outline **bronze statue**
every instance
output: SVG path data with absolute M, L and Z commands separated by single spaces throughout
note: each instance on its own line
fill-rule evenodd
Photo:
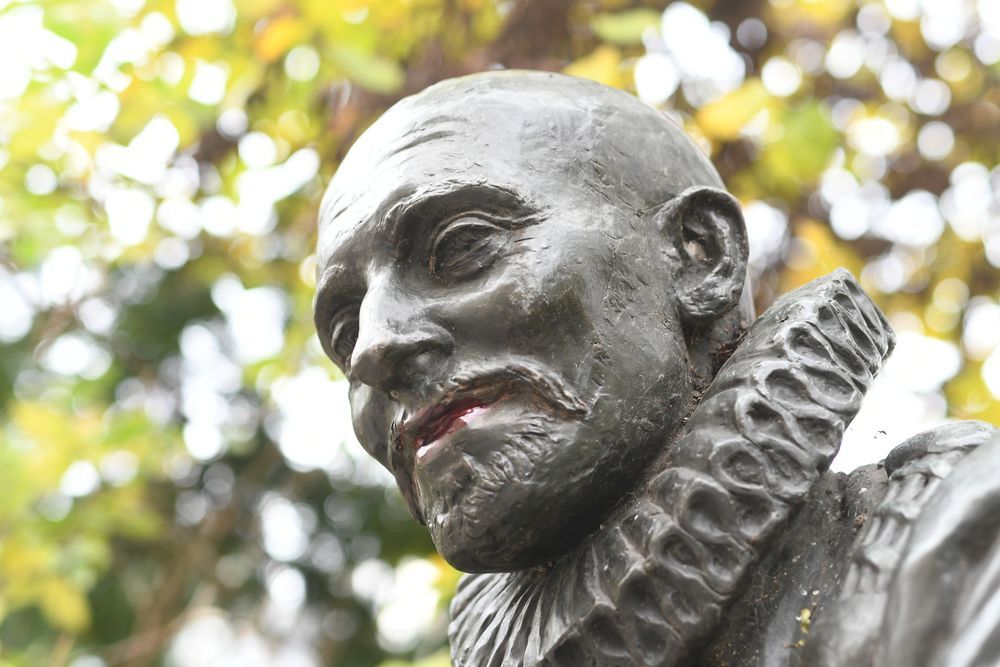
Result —
M 414 516 L 426 525 L 439 552 L 466 573 L 452 606 L 451 651 L 458 667 L 561 665 L 983 665 L 1000 663 L 999 440 L 994 426 L 975 422 L 957 423 L 914 437 L 880 463 L 844 475 L 826 470 L 865 392 L 893 345 L 894 335 L 879 310 L 842 269 L 786 295 L 755 321 L 746 278 L 747 240 L 739 204 L 725 192 L 715 169 L 678 126 L 627 94 L 590 82 L 548 73 L 495 72 L 445 81 L 393 106 L 356 142 L 333 178 L 320 211 L 316 324 L 324 349 L 349 379 L 355 431 L 368 452 L 392 472 Z

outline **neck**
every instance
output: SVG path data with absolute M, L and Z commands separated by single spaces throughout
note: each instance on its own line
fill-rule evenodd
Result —
M 893 344 L 893 334 L 879 311 L 845 271 L 839 271 L 784 296 L 752 326 L 746 338 L 717 375 L 680 436 L 666 448 L 660 471 L 619 507 L 577 549 L 550 567 L 504 573 L 465 576 L 453 603 L 450 636 L 456 666 L 617 664 L 676 665 L 711 637 L 723 611 L 742 588 L 771 541 L 797 511 L 837 451 L 844 429 L 860 408 L 862 397 Z

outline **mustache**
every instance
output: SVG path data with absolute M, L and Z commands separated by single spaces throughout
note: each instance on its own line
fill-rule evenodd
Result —
M 508 387 L 512 390 L 522 390 L 541 399 L 551 411 L 567 416 L 584 416 L 592 406 L 578 394 L 575 389 L 558 377 L 524 364 L 516 364 L 491 370 L 485 373 L 479 372 L 455 377 L 451 382 L 451 387 L 445 390 L 446 396 L 474 389 L 480 386 L 493 386 Z
M 561 416 L 578 418 L 587 414 L 593 403 L 584 399 L 574 388 L 557 376 L 522 363 L 491 368 L 471 370 L 454 376 L 445 382 L 439 392 L 432 400 L 433 404 L 442 405 L 450 403 L 457 397 L 472 394 L 491 404 L 508 395 L 522 394 L 538 403 L 549 412 Z M 389 436 L 391 443 L 398 443 L 403 425 L 410 414 L 404 413 L 392 421 Z

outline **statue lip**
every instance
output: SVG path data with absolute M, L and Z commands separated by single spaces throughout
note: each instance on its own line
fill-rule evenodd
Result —
M 492 403 L 476 397 L 459 397 L 446 403 L 441 403 L 426 408 L 415 415 L 410 425 L 413 435 L 412 444 L 418 462 L 429 453 L 449 435 L 462 428 L 473 419 L 488 411 Z
M 462 428 L 474 417 L 481 415 L 494 403 L 504 396 L 504 384 L 490 381 L 496 378 L 493 374 L 485 374 L 452 382 L 452 386 L 427 405 L 392 426 L 390 457 L 390 470 L 397 475 L 402 472 L 409 485 L 416 465 L 429 454 L 438 450 L 449 435 Z
M 480 414 L 501 398 L 509 387 L 500 382 L 495 382 L 496 376 L 492 374 L 485 374 L 474 377 L 456 381 L 450 389 L 443 392 L 427 406 L 418 410 L 398 424 L 394 437 L 396 451 L 420 458 L 428 453 L 428 448 L 446 436 L 463 427 L 472 417 Z

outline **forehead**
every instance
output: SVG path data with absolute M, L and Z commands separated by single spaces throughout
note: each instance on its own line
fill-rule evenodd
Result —
M 463 104 L 461 97 L 431 102 L 406 100 L 385 114 L 363 134 L 346 156 L 330 184 L 320 210 L 319 264 L 355 227 L 378 219 L 401 200 L 415 198 L 461 184 L 489 184 L 517 191 L 527 199 L 567 186 L 567 176 L 587 151 L 588 134 L 581 126 L 581 114 L 563 104 L 521 99 L 504 99 L 498 95 Z

